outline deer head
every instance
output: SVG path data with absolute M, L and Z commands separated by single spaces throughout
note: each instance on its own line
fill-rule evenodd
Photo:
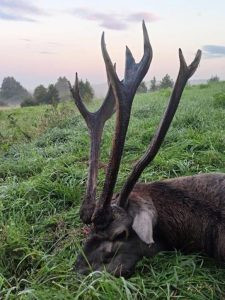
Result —
M 150 256 L 155 254 L 160 247 L 159 243 L 154 243 L 153 229 L 157 221 L 157 213 L 151 199 L 142 198 L 140 194 L 135 192 L 134 187 L 138 179 L 145 168 L 155 157 L 162 143 L 177 109 L 183 90 L 188 80 L 194 73 L 198 66 L 201 56 L 201 50 L 198 51 L 192 63 L 188 67 L 180 48 L 179 53 L 180 69 L 168 105 L 157 130 L 146 152 L 141 159 L 137 162 L 118 196 L 113 199 L 113 195 L 122 155 L 131 112 L 132 103 L 137 89 L 149 69 L 152 58 L 152 50 L 145 24 L 143 21 L 144 53 L 139 63 L 136 63 L 130 50 L 126 46 L 126 61 L 124 79 L 120 81 L 105 46 L 104 32 L 101 41 L 101 46 L 107 74 L 109 86 L 108 93 L 99 110 L 94 113 L 89 112 L 83 103 L 79 93 L 78 80 L 77 74 L 74 88 L 70 88 L 76 104 L 88 127 L 91 140 L 91 146 L 89 166 L 89 172 L 85 197 L 81 206 L 80 215 L 83 223 L 93 223 L 93 228 L 85 244 L 82 252 L 77 259 L 76 268 L 79 272 L 84 274 L 93 270 L 106 270 L 116 275 L 130 276 L 137 261 L 144 255 Z M 96 200 L 96 188 L 100 147 L 102 133 L 105 122 L 111 117 L 116 110 L 116 120 L 115 131 L 110 158 L 108 165 L 103 189 L 97 202 Z

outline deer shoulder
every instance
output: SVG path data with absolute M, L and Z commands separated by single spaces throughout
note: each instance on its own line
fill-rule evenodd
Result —
M 155 212 L 155 217 L 153 227 L 157 224 L 156 229 L 166 240 L 173 248 L 180 249 L 187 252 L 196 251 L 200 251 L 211 256 L 224 260 L 225 256 L 224 248 L 218 245 L 225 246 L 225 174 L 221 173 L 210 173 L 164 180 L 160 181 L 156 181 L 148 184 L 136 184 L 129 198 L 129 204 L 128 208 L 133 216 L 141 211 L 145 211 L 149 215 L 151 210 L 152 216 Z M 145 226 L 150 226 L 145 222 L 144 226 L 140 223 L 140 231 L 144 231 Z

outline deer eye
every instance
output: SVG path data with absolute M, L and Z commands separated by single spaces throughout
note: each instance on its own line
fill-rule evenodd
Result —
M 118 234 L 115 238 L 115 240 L 126 240 L 128 238 L 128 234 L 129 234 L 127 230 L 123 230 L 122 232 Z

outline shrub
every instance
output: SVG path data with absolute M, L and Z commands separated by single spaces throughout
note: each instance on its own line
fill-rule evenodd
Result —
M 28 99 L 23 100 L 20 105 L 21 105 L 21 107 L 35 106 L 39 104 L 31 98 L 26 98 Z

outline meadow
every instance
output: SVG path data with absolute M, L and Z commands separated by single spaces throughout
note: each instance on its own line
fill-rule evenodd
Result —
M 225 299 L 225 270 L 211 259 L 204 257 L 197 253 L 192 255 L 183 255 L 179 252 L 161 253 L 150 260 L 144 259 L 138 265 L 135 273 L 129 280 L 114 277 L 106 273 L 94 272 L 85 277 L 78 276 L 74 269 L 74 263 L 84 237 L 83 226 L 79 219 L 79 208 L 85 189 L 87 174 L 89 146 L 88 131 L 84 122 L 72 102 L 61 103 L 57 108 L 46 106 L 10 109 L 0 111 L 0 299 L 146 299 Z M 225 82 L 186 87 L 175 118 L 159 153 L 152 164 L 144 172 L 140 181 L 145 182 L 160 179 L 207 172 L 225 172 Z M 163 90 L 152 93 L 138 94 L 135 99 L 116 191 L 120 188 L 135 161 L 143 154 L 158 124 L 168 100 L 171 90 Z M 115 118 L 106 123 L 101 152 L 101 165 L 107 164 L 113 132 Z M 104 168 L 100 168 L 98 187 L 100 191 L 104 181 Z M 100 105 L 98 101 L 90 105 L 90 110 L 94 110 Z

